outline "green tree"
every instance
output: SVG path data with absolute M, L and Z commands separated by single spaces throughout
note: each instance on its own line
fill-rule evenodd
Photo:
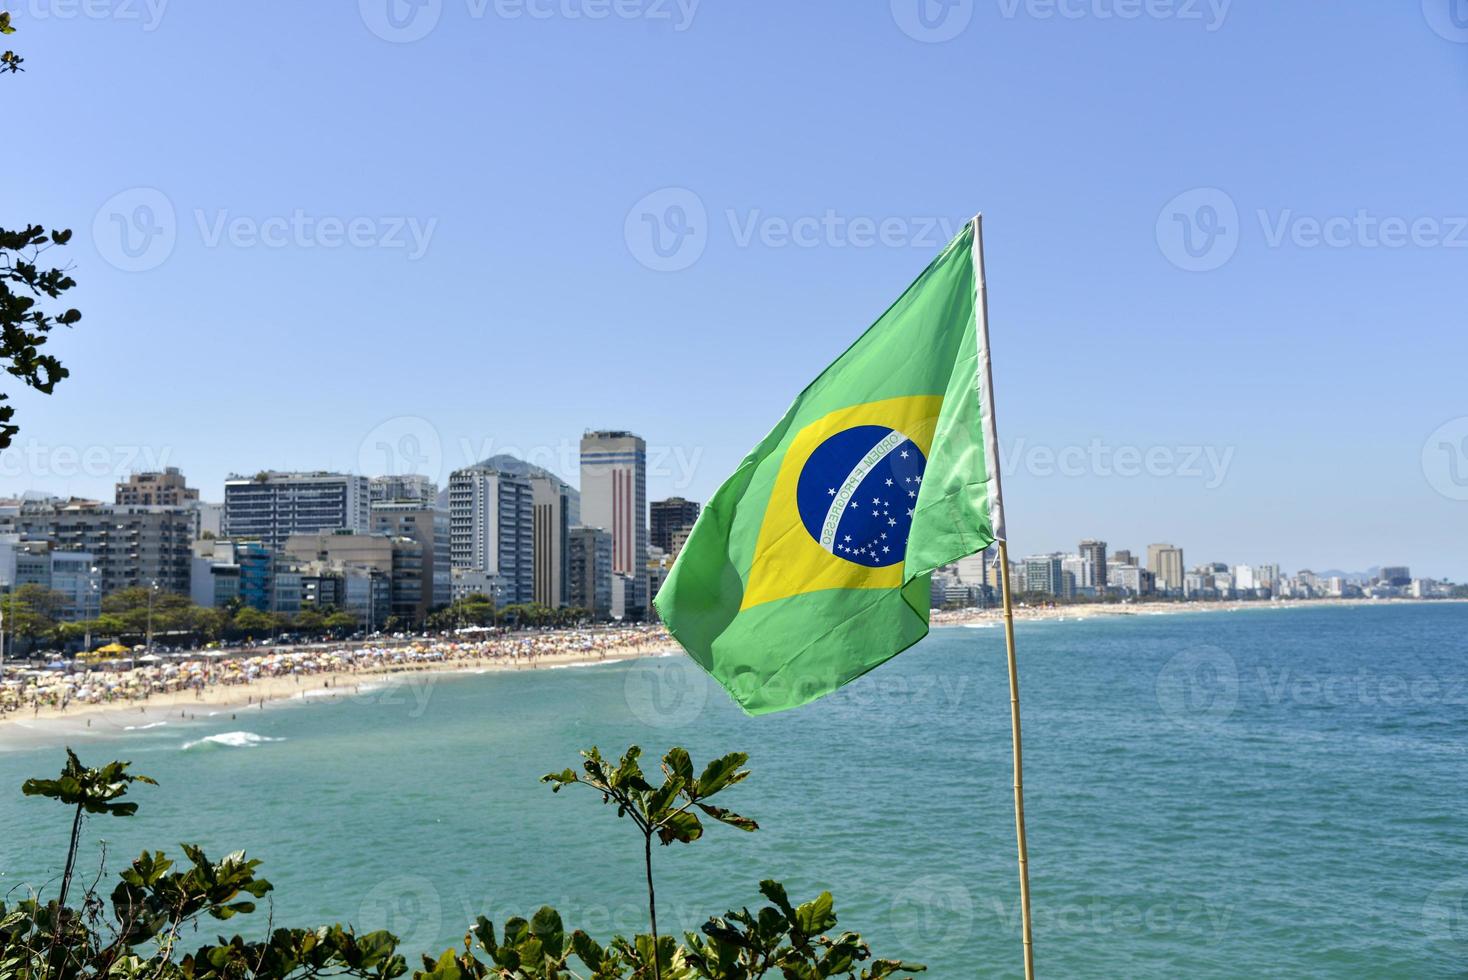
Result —
M 338 924 L 311 929 L 280 927 L 255 940 L 222 937 L 191 952 L 180 951 L 181 937 L 203 931 L 202 917 L 224 920 L 251 913 L 273 886 L 255 873 L 260 863 L 239 851 L 214 862 L 196 845 L 181 844 L 190 865 L 178 868 L 160 851 L 144 851 L 122 873 L 108 900 L 89 887 L 77 910 L 66 905 L 83 820 L 89 814 L 133 815 L 137 804 L 120 801 L 133 783 L 153 781 L 130 773 L 124 761 L 89 770 L 69 751 L 60 779 L 27 781 L 25 794 L 50 798 L 75 809 L 60 900 L 43 902 L 37 894 L 8 908 L 0 901 L 0 977 L 33 980 L 311 980 L 335 976 L 393 980 L 408 972 L 396 938 L 385 931 L 361 935 Z M 756 978 L 878 980 L 922 972 L 923 966 L 873 958 L 869 946 L 854 932 L 829 935 L 838 922 L 829 892 L 797 906 L 778 881 L 765 880 L 759 890 L 770 904 L 752 913 L 748 908 L 707 919 L 698 934 L 685 933 L 682 941 L 653 935 L 615 936 L 604 946 L 582 930 L 569 931 L 557 910 L 545 906 L 528 919 L 511 917 L 500 930 L 482 916 L 471 925 L 462 948 L 424 959 L 413 980 L 750 980 Z M 584 754 L 584 777 L 570 770 L 545 777 L 555 789 L 580 782 L 614 795 L 620 814 L 689 842 L 699 838 L 697 812 L 737 826 L 747 819 L 700 801 L 746 777 L 742 754 L 725 755 L 696 778 L 686 752 L 675 748 L 663 757 L 664 782 L 655 788 L 638 774 L 639 749 L 632 747 L 613 770 L 594 748 Z M 572 968 L 574 958 L 587 972 Z
M 34 642 L 53 639 L 58 633 L 58 621 L 69 601 L 63 593 L 35 584 L 24 584 L 0 598 L 0 606 L 4 612 L 4 624 L 7 631 L 17 638 Z
M 67 762 L 57 780 L 33 779 L 26 781 L 22 788 L 24 795 L 51 798 L 75 808 L 65 868 L 60 888 L 59 905 L 64 906 L 73 872 L 83 817 L 88 813 L 127 816 L 136 812 L 138 804 L 130 802 L 114 802 L 135 782 L 157 785 L 150 777 L 127 773 L 130 763 L 115 761 L 95 770 L 82 766 L 77 756 L 68 747 Z
M 733 753 L 710 763 L 696 779 L 690 755 L 680 747 L 672 750 L 662 759 L 663 782 L 656 787 L 649 782 L 639 764 L 641 747 L 631 746 L 615 766 L 601 756 L 596 746 L 583 754 L 583 773 L 568 769 L 541 777 L 556 792 L 570 785 L 585 785 L 602 794 L 604 804 L 616 803 L 618 817 L 629 817 L 644 838 L 644 857 L 655 977 L 660 977 L 664 952 L 658 931 L 652 863 L 652 842 L 655 837 L 664 847 L 676 842 L 691 843 L 703 835 L 703 827 L 695 809 L 708 817 L 750 833 L 758 829 L 756 821 L 704 801 L 747 778 L 750 772 L 741 768 L 749 757 L 743 753 Z
M 225 618 L 220 611 L 194 605 L 187 596 L 169 591 L 142 586 L 134 586 L 116 591 L 103 598 L 101 605 L 102 614 L 93 630 L 96 634 L 143 637 L 147 634 L 150 621 L 154 634 L 191 633 L 210 638 L 219 636 Z
M 50 312 L 38 305 L 41 300 L 57 300 L 76 285 L 66 268 L 44 268 L 39 257 L 49 249 L 70 243 L 71 230 L 53 230 L 48 233 L 42 225 L 31 225 L 17 230 L 0 228 L 0 365 L 26 386 L 48 395 L 69 373 L 56 357 L 41 352 L 55 326 L 71 327 L 82 318 L 76 308 Z M 7 394 L 0 393 L 0 450 L 9 446 L 18 430 Z M 19 73 L 23 59 L 8 49 L 0 54 L 0 73 Z M 0 12 L 0 35 L 15 33 L 9 12 Z
M 234 616 L 231 624 L 234 631 L 250 634 L 257 634 L 268 633 L 277 627 L 277 619 L 270 613 L 247 606 L 238 611 Z
M 302 632 L 314 634 L 320 632 L 325 628 L 326 616 L 314 609 L 304 609 L 295 615 L 292 622 L 292 628 Z
M 359 624 L 359 618 L 350 612 L 336 609 L 325 616 L 324 625 L 328 630 L 337 631 L 343 631 L 355 629 Z
M 120 880 L 107 900 L 89 888 L 78 910 L 67 906 L 83 818 L 88 814 L 133 815 L 138 804 L 119 801 L 133 783 L 154 783 L 147 777 L 129 773 L 127 762 L 114 762 L 97 769 L 86 768 L 68 748 L 66 765 L 57 779 L 31 779 L 22 786 L 25 795 L 49 798 L 74 808 L 66 865 L 57 900 L 44 902 L 36 895 L 8 908 L 0 901 L 0 976 L 24 980 L 276 980 L 347 976 L 373 980 L 392 980 L 406 972 L 406 963 L 396 952 L 397 940 L 386 931 L 361 935 L 339 925 L 317 929 L 277 928 L 257 942 L 236 936 L 179 956 L 180 937 L 199 931 L 204 915 L 220 921 L 256 911 L 256 901 L 272 891 L 271 883 L 255 875 L 259 862 L 238 851 L 214 862 L 197 845 L 181 845 L 191 865 L 179 869 L 160 851 L 145 851 L 120 874 Z
M 493 600 L 483 594 L 475 593 L 456 600 L 446 607 L 433 613 L 426 624 L 435 629 L 448 629 L 475 626 L 490 625 L 496 622 L 497 615 Z

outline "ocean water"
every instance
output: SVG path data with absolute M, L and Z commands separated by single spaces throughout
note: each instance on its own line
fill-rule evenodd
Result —
M 411 953 L 457 944 L 472 916 L 526 914 L 547 902 L 598 936 L 644 928 L 639 837 L 590 791 L 573 788 L 553 796 L 537 777 L 577 762 L 577 749 L 687 746 L 698 765 L 718 751 L 747 750 L 754 775 L 724 800 L 762 823 L 753 835 L 714 825 L 697 844 L 657 849 L 655 862 L 663 930 L 693 929 L 710 914 L 757 901 L 758 880 L 776 876 L 801 900 L 830 888 L 843 927 L 863 932 L 879 954 L 926 961 L 934 978 L 1021 975 L 1007 696 L 1001 629 L 947 628 L 836 696 L 796 712 L 749 720 L 679 657 L 553 670 L 424 678 L 195 720 L 140 713 L 70 738 L 88 762 L 127 757 L 162 786 L 138 788 L 139 816 L 88 820 L 82 870 L 95 869 L 101 839 L 111 871 L 141 850 L 198 841 L 213 855 L 240 848 L 263 860 L 277 925 L 344 921 L 397 931 Z M 1205 613 L 1020 624 L 1019 637 L 1037 972 L 1050 977 L 1465 977 L 1468 966 L 1468 606 L 1444 604 Z M 21 780 L 60 769 L 57 740 L 1 731 L 0 752 L 0 893 L 57 878 L 68 821 L 58 806 L 19 795 Z M 207 926 L 206 934 L 264 929 L 264 914 Z

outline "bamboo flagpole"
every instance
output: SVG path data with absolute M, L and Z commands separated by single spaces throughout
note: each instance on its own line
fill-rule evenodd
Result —
M 1026 980 L 1034 979 L 1030 892 L 1028 870 L 1027 841 L 1023 799 L 1022 746 L 1017 663 L 1007 543 L 1001 539 L 999 543 L 1006 647 L 1010 698 L 1013 759 L 1013 786 L 1022 918 L 1022 937 Z
M 975 287 L 975 315 L 978 359 L 977 376 L 983 432 L 990 515 L 999 554 L 1010 700 L 1013 759 L 1013 786 L 1019 871 L 1025 977 L 1030 980 L 1034 978 L 1031 908 L 1023 795 L 1021 727 L 1017 663 L 1006 531 L 1003 512 L 997 432 L 995 420 L 982 231 L 982 214 L 973 218 L 973 259 Z

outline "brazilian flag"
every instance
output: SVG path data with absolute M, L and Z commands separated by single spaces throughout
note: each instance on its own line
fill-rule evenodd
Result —
M 704 509 L 654 603 L 674 638 L 752 715 L 806 704 L 856 679 L 922 639 L 928 633 L 931 571 L 982 550 L 1004 537 L 984 292 L 981 219 L 976 217 L 874 325 L 802 392 L 780 422 L 746 458 Z

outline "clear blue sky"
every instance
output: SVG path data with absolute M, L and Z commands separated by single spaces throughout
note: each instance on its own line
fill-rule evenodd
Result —
M 1089 535 L 1137 550 L 1156 540 L 1184 545 L 1188 559 L 1347 569 L 1407 561 L 1419 573 L 1468 579 L 1468 374 L 1468 133 L 1468 40 L 1443 1 L 1230 3 L 1184 0 L 972 0 L 918 15 L 916 0 L 804 3 L 616 0 L 392 0 L 328 3 L 9 0 L 28 72 L 2 79 L 10 144 L 0 223 L 70 226 L 81 325 L 52 343 L 73 373 L 52 398 L 15 394 L 23 434 L 3 460 L 0 488 L 107 496 L 119 469 L 176 464 L 214 500 L 227 472 L 269 468 L 383 469 L 379 441 L 427 458 L 437 477 L 475 457 L 508 450 L 555 462 L 587 426 L 632 428 L 664 451 L 648 492 L 706 499 L 806 383 L 897 296 L 940 247 L 933 225 L 985 211 L 1000 430 L 1011 458 L 1006 487 L 1013 546 L 1021 552 L 1067 549 Z M 860 246 L 845 229 L 818 228 L 805 246 L 782 243 L 775 219 L 823 219 L 888 221 L 888 241 Z M 706 213 L 680 212 L 696 233 L 660 272 L 637 205 L 644 206 L 666 229 L 683 226 L 666 204 L 695 202 Z M 359 223 L 357 245 L 330 246 L 333 228 L 289 229 L 296 214 Z M 1117 475 L 1110 454 L 1152 450 L 1151 474 Z M 1379 219 L 1418 224 L 1405 246 L 1380 247 Z M 1340 219 L 1332 247 L 1316 243 L 1310 220 Z M 421 256 L 399 218 L 428 235 Z M 130 224 L 135 256 L 124 252 L 117 220 Z

